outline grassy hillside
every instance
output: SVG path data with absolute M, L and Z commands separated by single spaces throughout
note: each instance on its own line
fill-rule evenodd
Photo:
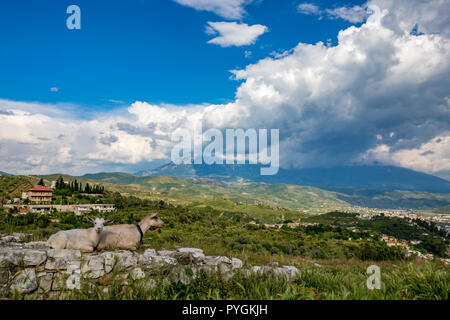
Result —
M 262 183 L 241 183 L 237 184 L 202 178 L 183 179 L 172 177 L 159 176 L 153 177 L 137 177 L 130 174 L 109 174 L 87 175 L 82 177 L 104 182 L 122 184 L 134 188 L 135 194 L 153 199 L 160 198 L 173 202 L 184 204 L 202 201 L 210 201 L 218 198 L 232 201 L 242 205 L 255 205 L 261 207 L 270 207 L 275 208 L 280 207 L 315 214 L 335 209 L 345 209 L 350 207 L 347 203 L 339 199 L 336 193 L 312 187 L 308 187 L 288 185 L 274 185 Z
M 350 190 L 346 189 L 346 191 L 337 194 L 338 198 L 354 206 L 363 206 L 381 208 L 411 209 L 409 208 L 424 210 L 422 209 L 439 208 L 448 205 L 450 200 L 450 194 L 431 193 L 418 191 L 387 191 L 365 190 Z
M 450 202 L 450 194 L 435 194 L 423 192 L 399 191 L 386 191 L 360 190 L 346 191 L 342 193 L 324 190 L 312 187 L 282 184 L 250 183 L 229 183 L 217 180 L 202 178 L 181 179 L 174 177 L 157 176 L 153 177 L 140 177 L 124 173 L 100 173 L 76 177 L 60 174 L 23 177 L 10 177 L 0 176 L 5 181 L 17 181 L 16 195 L 29 188 L 31 184 L 23 184 L 23 181 L 28 181 L 35 186 L 41 177 L 48 186 L 61 175 L 68 182 L 76 180 L 84 185 L 88 183 L 91 185 L 100 184 L 112 192 L 118 192 L 126 196 L 132 195 L 141 198 L 154 200 L 161 199 L 174 204 L 197 206 L 210 206 L 217 209 L 236 211 L 248 211 L 260 216 L 274 216 L 267 221 L 275 222 L 280 217 L 272 213 L 278 208 L 285 208 L 298 213 L 287 213 L 293 219 L 301 213 L 312 214 L 320 214 L 336 210 L 346 211 L 351 210 L 353 206 L 366 206 L 378 208 L 427 209 L 447 206 Z
M 442 194 L 414 191 L 384 191 L 349 189 L 343 189 L 339 192 L 329 191 L 313 187 L 283 184 L 249 183 L 231 183 L 205 178 L 193 178 L 185 179 L 161 176 L 145 177 L 138 177 L 130 174 L 116 173 L 103 173 L 83 176 L 93 180 L 142 188 L 167 199 L 172 198 L 182 201 L 201 200 L 222 197 L 233 201 L 277 207 L 283 207 L 315 214 L 327 212 L 335 209 L 344 210 L 352 206 L 365 206 L 374 208 L 421 209 L 429 209 L 442 207 L 450 204 L 450 194 Z
M 437 214 L 438 213 L 450 214 L 450 205 L 443 207 L 436 210 Z
M 399 247 L 390 247 L 378 240 L 376 231 L 364 231 L 354 232 L 343 227 L 332 227 L 324 224 L 317 226 L 278 229 L 249 224 L 254 218 L 244 212 L 233 212 L 217 210 L 207 206 L 191 208 L 171 205 L 160 201 L 135 200 L 131 198 L 123 198 L 124 208 L 108 215 L 118 223 L 136 223 L 150 212 L 158 211 L 162 220 L 166 223 L 165 228 L 147 232 L 144 237 L 144 244 L 137 249 L 141 252 L 147 248 L 162 249 L 173 249 L 181 247 L 193 247 L 202 248 L 206 255 L 221 255 L 237 257 L 244 262 L 245 267 L 275 263 L 296 266 L 302 273 L 301 278 L 292 283 L 269 278 L 243 277 L 240 273 L 227 282 L 215 276 L 204 276 L 189 285 L 179 283 L 164 283 L 158 274 L 147 274 L 158 283 L 153 289 L 145 287 L 145 283 L 134 282 L 128 285 L 114 282 L 108 296 L 103 295 L 101 287 L 95 286 L 75 294 L 70 298 L 92 299 L 246 299 L 448 299 L 450 278 L 448 268 L 438 261 L 426 262 L 406 258 Z M 48 216 L 13 216 L 0 213 L 0 232 L 32 232 L 37 240 L 46 240 L 50 234 L 62 229 L 85 228 L 90 226 L 84 218 L 70 214 L 58 213 Z M 374 264 L 380 266 L 382 272 L 382 290 L 368 290 L 366 286 L 366 268 Z M 337 213 L 333 215 L 310 217 L 329 223 L 328 219 L 341 221 L 345 224 L 356 217 Z
M 17 198 L 21 198 L 22 193 L 28 189 L 33 186 L 33 181 L 24 177 L 2 176 L 0 176 L 0 194 L 8 199 Z

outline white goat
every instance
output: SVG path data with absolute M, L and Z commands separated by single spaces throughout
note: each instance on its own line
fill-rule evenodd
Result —
M 100 240 L 97 247 L 97 250 L 108 249 L 118 249 L 131 250 L 133 251 L 137 249 L 137 245 L 141 242 L 144 234 L 151 227 L 155 227 L 160 228 L 164 227 L 164 222 L 158 217 L 158 213 L 154 213 L 145 217 L 145 218 L 136 225 L 130 224 L 114 225 L 105 227 L 100 236 Z
M 104 228 L 104 225 L 112 221 L 106 221 L 102 218 L 96 218 L 95 220 L 87 216 L 87 220 L 93 223 L 95 227 L 88 229 L 76 229 L 72 230 L 60 231 L 50 237 L 47 242 L 52 248 L 57 249 L 71 249 L 82 250 L 85 252 L 93 252 L 96 248 L 99 242 L 101 234 Z

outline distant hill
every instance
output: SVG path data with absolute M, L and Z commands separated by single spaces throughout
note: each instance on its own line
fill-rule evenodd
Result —
M 280 169 L 278 174 L 274 176 L 260 176 L 260 165 L 177 165 L 170 163 L 157 169 L 137 172 L 138 176 L 173 176 L 181 178 L 189 178 L 198 177 L 216 179 L 229 182 L 243 182 L 248 181 L 274 184 L 278 183 L 308 186 L 345 193 L 352 194 L 354 189 L 360 190 L 364 189 L 382 191 L 404 190 L 409 191 L 422 191 L 436 193 L 450 193 L 450 181 L 428 174 L 394 166 L 356 166 L 325 168 L 291 169 Z
M 0 191 L 6 198 L 10 199 L 17 198 L 21 198 L 22 192 L 26 192 L 29 188 L 33 187 L 33 183 L 28 179 L 24 177 L 11 176 L 1 175 L 0 178 Z
M 436 210 L 437 213 L 450 214 L 450 205 L 447 205 L 447 206 L 440 208 Z
M 0 171 L 0 175 L 5 176 L 12 176 L 12 175 L 5 172 Z
M 157 200 L 163 199 L 175 204 L 195 206 L 209 206 L 222 210 L 241 212 L 254 211 L 260 216 L 273 214 L 273 208 L 285 208 L 310 214 L 324 213 L 335 210 L 346 210 L 353 206 L 364 206 L 377 208 L 402 209 L 428 209 L 441 208 L 450 205 L 450 194 L 431 193 L 419 191 L 388 191 L 353 189 L 347 189 L 346 193 L 327 190 L 315 187 L 284 184 L 269 184 L 262 182 L 226 182 L 218 179 L 200 178 L 189 178 L 185 179 L 167 176 L 156 176 L 142 177 L 125 173 L 98 173 L 77 177 L 61 174 L 30 176 L 0 176 L 0 190 L 4 191 L 10 197 L 20 197 L 22 192 L 37 184 L 40 178 L 44 178 L 44 183 L 48 186 L 61 175 L 65 181 L 77 180 L 81 183 L 93 185 L 100 184 L 104 186 L 106 190 L 123 194 Z
M 139 177 L 134 175 L 121 173 L 101 173 L 97 174 L 84 175 L 82 179 L 88 178 L 102 183 L 117 184 L 117 188 L 124 188 L 119 185 L 135 188 L 134 192 L 138 194 L 175 200 L 185 204 L 198 201 L 205 205 L 212 199 L 222 198 L 244 203 L 258 203 L 270 206 L 278 206 L 297 210 L 301 209 L 307 212 L 327 212 L 336 208 L 344 209 L 353 206 L 358 206 L 378 208 L 401 209 L 429 209 L 442 207 L 450 204 L 450 194 L 429 193 L 420 191 L 390 190 L 382 191 L 363 189 L 346 189 L 346 193 L 327 190 L 315 187 L 284 184 L 269 184 L 261 182 L 229 182 L 206 178 L 182 178 L 167 176 L 155 176 Z
M 141 180 L 138 176 L 126 173 L 115 172 L 113 173 L 106 173 L 86 174 L 81 177 L 82 178 L 98 181 L 106 182 L 116 184 L 128 185 L 133 184 L 139 184 L 140 179 Z

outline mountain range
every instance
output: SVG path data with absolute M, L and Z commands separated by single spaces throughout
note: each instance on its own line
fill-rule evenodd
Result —
M 233 207 L 232 203 L 255 204 L 272 207 L 281 207 L 313 213 L 326 212 L 337 209 L 345 209 L 351 206 L 357 206 L 390 209 L 417 209 L 424 210 L 440 208 L 447 213 L 450 202 L 450 182 L 434 176 L 402 168 L 385 166 L 369 166 L 307 169 L 281 169 L 277 176 L 260 176 L 259 166 L 249 165 L 212 165 L 177 165 L 170 163 L 154 170 L 142 171 L 135 175 L 121 172 L 86 174 L 80 177 L 62 175 L 67 182 L 77 179 L 84 184 L 103 184 L 107 190 L 119 192 L 123 194 L 155 199 L 165 199 L 179 204 L 194 203 L 203 206 L 208 205 L 229 209 Z M 7 190 L 24 191 L 30 186 L 22 183 L 21 178 L 29 180 L 34 186 L 42 177 L 48 186 L 61 175 L 59 174 L 21 177 L 17 176 L 2 176 Z M 15 185 L 24 186 L 16 189 Z
M 141 171 L 135 174 L 141 176 L 171 176 L 181 178 L 206 178 L 235 183 L 244 182 L 262 182 L 272 184 L 285 184 L 311 186 L 327 190 L 335 191 L 352 195 L 356 190 L 391 191 L 395 190 L 416 191 L 422 191 L 436 193 L 450 193 L 450 181 L 428 174 L 394 166 L 355 166 L 324 168 L 290 169 L 280 169 L 277 175 L 271 176 L 260 176 L 260 165 L 204 165 L 188 164 L 178 165 L 171 163 L 155 169 Z
M 237 196 L 240 192 L 246 193 L 264 204 L 264 199 L 271 199 L 272 204 L 278 203 L 290 208 L 311 207 L 316 205 L 330 208 L 331 202 L 324 204 L 311 198 L 305 201 L 305 194 L 318 194 L 318 189 L 322 192 L 318 198 L 332 200 L 333 205 L 340 206 L 343 202 L 348 205 L 378 208 L 401 209 L 425 209 L 445 207 L 450 204 L 450 182 L 428 174 L 391 166 L 369 166 L 326 168 L 291 170 L 281 169 L 277 176 L 260 176 L 260 166 L 252 165 L 176 165 L 171 163 L 155 169 L 139 172 L 135 175 L 123 173 L 109 173 L 87 174 L 82 178 L 109 183 L 140 187 L 172 195 L 177 194 L 183 197 L 226 197 L 235 201 L 245 201 Z

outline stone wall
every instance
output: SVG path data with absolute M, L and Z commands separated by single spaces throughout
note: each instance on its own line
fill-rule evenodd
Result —
M 144 279 L 151 271 L 163 269 L 168 271 L 168 280 L 189 283 L 202 271 L 218 273 L 226 279 L 230 278 L 239 270 L 249 273 L 270 273 L 287 278 L 290 282 L 300 276 L 298 269 L 292 266 L 255 266 L 248 269 L 243 269 L 243 263 L 240 259 L 221 256 L 206 256 L 201 249 L 191 248 L 180 248 L 176 250 L 161 250 L 147 249 L 144 253 L 140 253 L 122 250 L 90 253 L 83 253 L 78 250 L 53 249 L 47 246 L 46 242 L 25 242 L 30 239 L 30 235 L 14 234 L 12 235 L 0 235 L 0 290 L 7 294 L 17 291 L 23 294 L 27 294 L 37 292 L 43 295 L 58 292 L 64 288 L 69 290 L 80 289 L 82 279 L 87 279 L 91 284 L 105 285 L 113 274 L 120 274 L 124 281 Z M 187 269 L 191 270 L 188 275 Z

